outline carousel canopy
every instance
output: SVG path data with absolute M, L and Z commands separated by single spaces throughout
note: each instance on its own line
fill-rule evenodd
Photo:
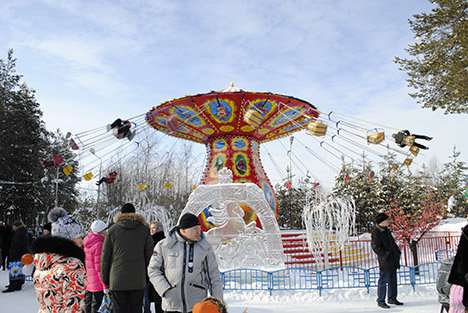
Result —
M 206 143 L 215 138 L 227 135 L 234 135 L 250 137 L 261 143 L 276 139 L 305 128 L 311 120 L 317 118 L 319 114 L 315 106 L 303 100 L 288 96 L 264 92 L 250 92 L 231 87 L 224 91 L 188 96 L 168 101 L 150 110 L 146 116 L 146 120 L 153 128 L 173 136 L 201 143 Z

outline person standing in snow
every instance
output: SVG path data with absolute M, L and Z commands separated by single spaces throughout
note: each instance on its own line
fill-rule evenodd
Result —
M 459 287 L 463 287 L 462 296 L 462 302 L 465 307 L 468 308 L 468 224 L 462 230 L 462 232 L 453 264 L 450 273 L 448 281 L 452 286 L 450 292 L 451 293 L 450 298 L 452 298 L 452 290 L 457 288 L 461 290 Z
M 95 220 L 91 225 L 91 230 L 85 238 L 83 244 L 85 255 L 85 262 L 87 278 L 85 302 L 86 307 L 85 309 L 85 313 L 97 313 L 102 301 L 106 287 L 101 280 L 100 267 L 103 244 L 105 238 L 104 236 L 107 226 L 102 220 Z
M 16 262 L 20 262 L 22 256 L 30 251 L 30 245 L 31 241 L 26 228 L 22 221 L 17 220 L 13 224 L 13 234 L 9 251 L 8 256 L 8 263 Z M 8 287 L 6 290 L 3 290 L 4 293 L 16 291 L 21 290 L 23 285 L 25 281 L 25 277 L 22 272 L 12 275 L 12 272 L 10 270 L 10 279 Z
M 48 313 L 52 312 L 69 313 L 82 313 L 84 308 L 85 288 L 86 279 L 85 260 L 84 252 L 79 245 L 81 243 L 83 234 L 82 228 L 63 208 L 54 208 L 48 213 L 48 218 L 52 225 L 51 236 L 41 236 L 34 241 L 32 247 L 32 251 L 34 255 L 34 265 L 36 269 L 33 275 L 33 281 L 39 306 L 39 313 Z
M 451 257 L 441 261 L 440 266 L 438 270 L 438 277 L 436 285 L 436 288 L 438 292 L 439 303 L 442 305 L 441 312 L 444 310 L 449 313 L 449 297 L 451 285 L 448 281 L 448 277 L 455 257 Z
M 3 265 L 3 256 L 5 253 L 3 250 L 3 243 L 5 239 L 5 226 L 3 222 L 1 220 L 0 222 L 0 267 L 4 266 Z
M 152 250 L 152 239 L 149 232 L 149 228 L 145 221 L 144 217 L 136 213 L 135 208 L 130 202 L 122 206 L 121 211 L 114 219 L 115 224 L 110 227 L 104 242 L 103 252 L 101 259 L 101 277 L 104 284 L 109 287 L 112 303 L 114 313 L 137 313 L 142 311 L 144 291 L 146 283 L 146 268 L 150 259 Z
M 7 260 L 11 243 L 13 233 L 12 226 L 7 224 L 5 224 L 3 230 L 3 240 L 1 248 L 2 250 L 2 261 L 3 271 L 7 270 L 8 266 L 8 260 Z
M 401 252 L 393 237 L 389 228 L 392 221 L 388 215 L 384 213 L 379 213 L 375 218 L 375 227 L 372 232 L 371 239 L 372 250 L 377 254 L 380 271 L 377 294 L 378 295 L 377 302 L 378 306 L 382 308 L 390 308 L 389 304 L 399 305 L 403 305 L 403 303 L 397 300 L 397 271 L 400 267 L 400 260 Z M 388 304 L 384 301 L 387 294 L 387 284 L 388 286 Z
M 150 310 L 151 303 L 154 303 L 155 311 L 157 313 L 163 313 L 162 309 L 161 304 L 162 299 L 157 293 L 153 286 L 148 279 L 147 284 L 145 288 L 144 305 L 144 313 L 151 313 L 151 308 Z M 162 225 L 160 222 L 154 222 L 150 224 L 150 233 L 153 240 L 153 250 L 157 243 L 165 238 L 165 237 Z
M 158 243 L 155 248 L 148 267 L 148 274 L 151 282 L 162 299 L 162 307 L 165 312 L 175 312 L 186 313 L 191 312 L 194 305 L 207 297 L 208 290 L 212 296 L 223 301 L 223 287 L 217 262 L 213 249 L 202 233 L 198 219 L 195 215 L 188 213 L 182 215 L 177 226 L 171 230 L 168 237 Z

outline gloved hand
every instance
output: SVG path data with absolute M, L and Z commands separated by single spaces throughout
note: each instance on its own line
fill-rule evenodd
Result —
M 105 295 L 109 294 L 110 290 L 109 292 L 109 289 L 105 289 L 103 290 L 104 294 L 107 294 Z

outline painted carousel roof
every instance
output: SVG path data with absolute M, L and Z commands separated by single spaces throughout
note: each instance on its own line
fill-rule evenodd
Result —
M 308 122 L 318 117 L 319 114 L 315 106 L 303 100 L 288 96 L 264 92 L 251 92 L 240 90 L 227 89 L 227 91 L 202 94 L 184 97 L 168 101 L 150 110 L 146 116 L 146 120 L 153 128 L 173 136 L 201 143 L 205 143 L 217 137 L 228 135 L 250 136 L 260 142 L 264 142 L 283 137 L 307 127 Z

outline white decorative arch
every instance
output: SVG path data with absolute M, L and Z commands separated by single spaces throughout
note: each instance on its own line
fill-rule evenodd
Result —
M 188 212 L 198 216 L 204 209 L 210 207 L 211 218 L 210 222 L 215 226 L 206 233 L 208 241 L 212 244 L 215 251 L 221 268 L 225 270 L 230 268 L 249 267 L 273 269 L 283 268 L 285 259 L 279 227 L 273 211 L 264 196 L 264 192 L 256 185 L 252 183 L 230 183 L 223 179 L 219 179 L 222 183 L 214 185 L 200 185 L 191 194 L 181 215 Z M 262 229 L 257 228 L 255 222 L 245 223 L 243 217 L 244 212 L 240 207 L 240 203 L 244 203 L 254 210 L 262 225 Z

